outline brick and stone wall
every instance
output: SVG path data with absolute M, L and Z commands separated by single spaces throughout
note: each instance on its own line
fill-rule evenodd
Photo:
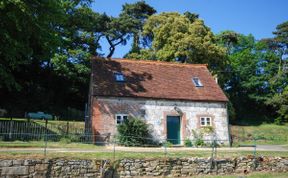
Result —
M 207 175 L 248 174 L 252 172 L 262 171 L 277 172 L 288 172 L 288 158 L 272 157 L 258 157 L 254 159 L 251 155 L 251 157 L 244 157 L 229 159 L 220 159 L 212 160 L 208 158 L 183 158 L 179 159 L 175 158 L 167 159 L 124 159 L 113 162 L 106 160 L 76 160 L 54 159 L 16 159 L 14 160 L 10 159 L 0 160 L 0 173 L 1 177 L 80 177 L 103 177 L 107 178 L 112 177 L 147 177 L 190 177 L 196 175 Z
M 200 117 L 210 117 L 212 120 L 212 125 L 215 131 L 216 139 L 224 143 L 228 144 L 229 138 L 226 103 L 220 102 L 202 102 L 180 101 L 156 100 L 137 99 L 121 98 L 110 98 L 96 97 L 93 99 L 92 110 L 92 126 L 93 134 L 109 134 L 113 135 L 117 133 L 116 127 L 115 114 L 127 114 L 134 117 L 143 118 L 150 126 L 155 139 L 164 140 L 166 139 L 166 117 L 170 115 L 175 116 L 181 116 L 181 137 L 182 143 L 187 138 L 193 139 L 192 129 L 195 130 L 200 129 Z M 211 139 L 209 135 L 206 135 L 206 139 Z M 175 110 L 175 106 L 180 113 Z

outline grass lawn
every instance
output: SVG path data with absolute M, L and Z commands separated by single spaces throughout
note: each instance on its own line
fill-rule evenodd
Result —
M 27 142 L 21 141 L 16 141 L 10 142 L 4 141 L 0 141 L 0 148 L 39 148 L 44 148 L 45 144 L 45 142 L 43 141 L 25 141 Z M 105 148 L 102 146 L 96 146 L 92 144 L 76 143 L 71 143 L 63 141 L 61 143 L 61 141 L 59 142 L 47 142 L 47 147 L 50 148 L 70 148 L 89 149 L 98 149 Z
M 233 125 L 231 129 L 231 134 L 233 135 L 235 144 L 253 144 L 254 142 L 254 137 L 257 145 L 266 144 L 275 144 L 273 145 L 279 144 L 283 145 L 288 144 L 288 124 L 284 125 L 266 124 L 260 124 L 262 125 L 250 126 L 245 126 Z
M 164 149 L 159 151 L 142 152 L 124 151 L 117 150 L 117 146 L 114 154 L 114 149 L 108 149 L 102 146 L 96 146 L 90 145 L 92 146 L 86 145 L 81 148 L 77 147 L 73 147 L 73 145 L 67 145 L 64 150 L 57 151 L 49 150 L 47 152 L 47 158 L 57 158 L 62 157 L 62 158 L 85 159 L 114 159 L 115 155 L 115 159 L 132 158 L 138 159 L 149 158 L 173 158 L 196 157 L 207 157 L 205 158 L 211 157 L 211 150 L 196 150 L 174 151 L 168 150 L 165 155 Z M 19 149 L 12 151 L 8 149 L 7 151 L 1 150 L 0 153 L 0 158 L 15 158 L 19 157 L 20 158 L 24 157 L 31 158 L 35 157 L 35 158 L 39 157 L 44 158 L 44 146 L 43 149 L 32 150 L 28 150 L 22 149 L 24 150 Z M 218 150 L 216 157 L 219 158 L 227 158 L 245 156 L 249 155 L 253 155 L 253 151 L 239 151 L 235 150 L 229 151 L 225 150 Z M 288 152 L 260 151 L 257 151 L 256 156 L 267 156 L 288 157 Z M 52 146 L 47 148 L 53 148 Z M 71 148 L 71 150 L 68 149 Z

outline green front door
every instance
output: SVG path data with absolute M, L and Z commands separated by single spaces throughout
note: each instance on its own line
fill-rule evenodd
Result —
M 178 116 L 167 116 L 167 141 L 171 142 L 173 144 L 180 144 L 180 117 Z

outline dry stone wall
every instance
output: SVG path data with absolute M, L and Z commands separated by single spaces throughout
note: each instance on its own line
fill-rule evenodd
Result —
M 124 159 L 113 162 L 109 160 L 76 160 L 54 159 L 31 159 L 19 160 L 21 159 L 14 160 L 8 159 L 4 160 L 0 160 L 0 167 L 1 177 L 79 177 L 143 177 L 190 177 L 194 175 L 205 175 L 209 174 L 216 175 L 221 175 L 243 173 L 249 174 L 250 172 L 261 171 L 288 172 L 288 158 L 272 157 L 258 157 L 256 158 L 252 157 L 243 157 L 231 159 L 217 159 L 213 160 L 208 158 L 184 158 L 178 159 L 174 158 L 166 159 Z

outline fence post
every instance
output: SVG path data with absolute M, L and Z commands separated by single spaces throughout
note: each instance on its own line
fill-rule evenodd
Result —
M 13 123 L 12 117 L 10 118 L 10 122 L 9 135 L 9 139 L 11 142 L 12 137 Z
M 45 119 L 45 135 L 44 139 L 45 143 L 44 152 L 44 156 L 46 156 L 47 152 L 47 134 L 48 130 L 47 132 L 48 128 L 47 130 L 48 121 L 49 120 Z
M 69 133 L 69 121 L 67 121 L 66 132 L 67 137 Z
M 115 145 L 115 139 L 113 139 L 113 161 L 115 161 L 115 156 L 116 152 Z
M 164 144 L 164 153 L 166 159 L 167 157 L 167 141 L 165 141 Z

